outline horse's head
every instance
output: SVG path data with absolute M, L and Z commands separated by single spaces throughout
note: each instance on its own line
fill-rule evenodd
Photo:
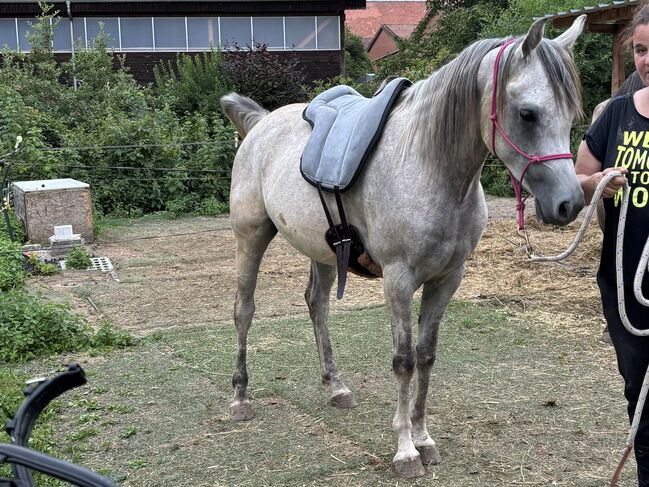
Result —
M 584 204 L 583 193 L 576 177 L 570 152 L 570 130 L 574 119 L 581 114 L 581 97 L 579 80 L 571 53 L 572 46 L 583 29 L 585 15 L 575 21 L 570 29 L 554 40 L 543 39 L 544 19 L 536 21 L 524 38 L 506 43 L 491 51 L 481 63 L 479 76 L 483 84 L 481 133 L 485 144 L 504 162 L 513 177 L 515 188 L 519 181 L 535 196 L 537 215 L 546 223 L 565 225 L 574 220 Z

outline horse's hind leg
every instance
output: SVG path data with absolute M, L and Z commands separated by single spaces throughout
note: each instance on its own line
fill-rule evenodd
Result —
M 463 266 L 438 281 L 425 283 L 423 290 L 419 328 L 416 350 L 416 371 L 414 397 L 411 416 L 415 448 L 419 451 L 422 462 L 426 465 L 435 465 L 441 463 L 441 457 L 434 440 L 429 435 L 426 423 L 426 405 L 430 375 L 435 361 L 439 326 L 444 313 L 450 300 L 460 283 L 464 272 Z
M 233 228 L 236 239 L 236 258 L 237 287 L 234 314 L 238 345 L 236 367 L 232 380 L 234 391 L 234 399 L 231 405 L 231 418 L 236 421 L 253 419 L 254 413 L 248 397 L 247 389 L 248 379 L 246 364 L 247 336 L 255 309 L 254 294 L 259 268 L 263 255 L 268 245 L 278 231 L 269 219 L 242 224 L 241 222 L 233 223 Z
M 330 266 L 318 263 L 312 260 L 309 282 L 305 293 L 305 297 L 313 324 L 316 341 L 319 353 L 321 375 L 323 384 L 331 386 L 331 404 L 338 407 L 345 408 L 355 407 L 359 404 L 340 378 L 333 357 L 332 349 L 329 337 L 327 322 L 329 309 L 330 291 L 336 278 L 336 267 Z

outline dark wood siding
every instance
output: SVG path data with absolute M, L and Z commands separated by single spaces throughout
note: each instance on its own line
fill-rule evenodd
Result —
M 296 53 L 305 67 L 306 81 L 308 82 L 319 79 L 332 78 L 341 74 L 340 57 L 340 51 L 305 51 Z M 174 52 L 130 52 L 119 56 L 125 56 L 126 63 L 137 82 L 141 84 L 154 83 L 153 67 L 164 60 L 175 61 L 177 54 Z M 70 54 L 57 53 L 54 57 L 60 62 L 70 59 Z M 289 53 L 277 52 L 275 54 L 280 57 L 289 55 Z

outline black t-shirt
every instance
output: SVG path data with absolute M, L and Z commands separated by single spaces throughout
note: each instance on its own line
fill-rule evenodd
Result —
M 632 284 L 640 257 L 649 234 L 649 119 L 638 113 L 633 102 L 633 94 L 614 98 L 609 102 L 604 111 L 587 132 L 584 138 L 591 152 L 602 164 L 602 169 L 623 166 L 628 168 L 627 178 L 630 188 L 630 194 L 624 241 L 623 272 L 625 284 Z M 615 254 L 618 223 L 623 194 L 621 190 L 615 197 L 604 199 L 604 203 L 606 219 L 599 274 L 606 278 L 615 279 Z M 646 275 L 644 281 L 645 286 L 649 281 Z

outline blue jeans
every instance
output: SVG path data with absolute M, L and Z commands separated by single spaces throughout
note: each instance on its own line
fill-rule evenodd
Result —
M 615 280 L 598 276 L 598 283 L 602 299 L 603 309 L 611 339 L 617 357 L 618 369 L 624 380 L 625 385 L 624 393 L 628 403 L 629 422 L 633 417 L 637 401 L 645 374 L 649 365 L 649 337 L 641 337 L 633 335 L 627 331 L 622 322 L 618 312 L 617 295 Z M 639 487 L 649 487 L 649 406 L 645 404 L 636 437 L 634 446 L 638 469 Z M 633 292 L 632 286 L 628 285 L 625 289 L 625 299 L 627 316 L 634 327 L 641 329 L 649 329 L 649 308 L 643 306 L 637 302 Z M 649 296 L 649 289 L 645 291 L 645 296 Z

